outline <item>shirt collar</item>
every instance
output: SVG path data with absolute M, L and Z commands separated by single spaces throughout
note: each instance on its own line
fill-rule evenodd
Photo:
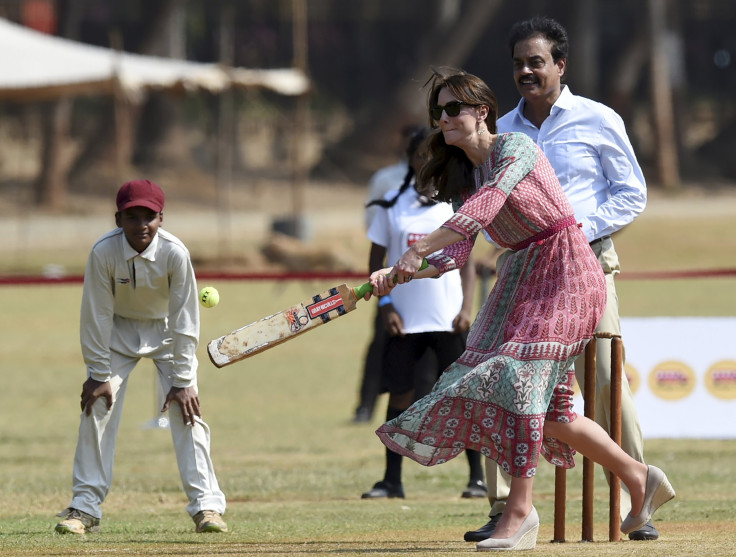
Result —
M 561 85 L 561 92 L 552 107 L 550 113 L 554 113 L 560 110 L 567 110 L 573 108 L 574 99 L 569 87 L 566 85 Z M 527 123 L 528 121 L 524 116 L 524 108 L 526 101 L 522 96 L 515 110 L 517 119 L 522 122 Z
M 155 261 L 155 257 L 158 245 L 159 236 L 158 231 L 148 246 L 143 252 L 139 253 L 128 243 L 124 233 L 121 234 L 121 240 L 123 244 L 123 254 L 126 261 L 130 260 L 137 256 L 147 259 L 151 261 Z
M 565 109 L 572 109 L 574 101 L 573 95 L 570 89 L 567 85 L 562 85 L 561 92 L 554 104 L 552 108 Z

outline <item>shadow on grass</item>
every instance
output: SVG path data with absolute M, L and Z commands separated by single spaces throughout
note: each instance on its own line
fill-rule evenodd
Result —
M 304 554 L 333 554 L 337 555 L 356 554 L 411 554 L 432 555 L 454 553 L 464 553 L 475 549 L 474 545 L 461 542 L 423 542 L 419 545 L 404 541 L 396 542 L 381 540 L 372 540 L 368 541 L 320 541 L 287 543 L 281 542 L 275 543 L 243 542 L 231 543 L 201 544 L 197 542 L 188 542 L 184 545 L 194 545 L 198 547 L 189 551 L 180 545 L 171 548 L 174 554 L 201 554 L 204 544 L 207 555 L 254 554 L 285 555 Z M 158 555 L 167 554 L 165 548 L 160 547 L 155 550 Z

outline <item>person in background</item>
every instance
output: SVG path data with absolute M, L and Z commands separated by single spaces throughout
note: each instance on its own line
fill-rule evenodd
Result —
M 161 228 L 163 221 L 164 194 L 159 186 L 148 180 L 135 180 L 122 185 L 117 194 L 116 228 L 99 239 L 92 248 L 85 271 L 80 320 L 81 347 L 87 371 L 81 394 L 81 417 L 73 471 L 73 496 L 69 507 L 57 515 L 63 519 L 55 528 L 58 533 L 82 534 L 99 531 L 102 505 L 112 485 L 116 441 L 128 382 L 131 373 L 141 358 L 153 359 L 165 399 L 160 401 L 162 412 L 167 412 L 181 481 L 188 500 L 187 511 L 194 521 L 196 532 L 228 532 L 222 516 L 226 507 L 225 497 L 219 487 L 210 455 L 210 430 L 202 418 L 197 386 L 197 348 L 199 337 L 199 311 L 197 287 L 189 252 L 181 241 Z
M 386 391 L 385 385 L 381 383 L 383 353 L 387 338 L 379 310 L 374 316 L 373 331 L 373 336 L 366 351 L 359 393 L 359 402 L 353 418 L 354 423 L 367 423 L 371 421 L 378 396 Z M 366 232 L 369 228 L 378 208 L 374 202 L 383 199 L 386 193 L 401 186 L 410 170 L 406 154 L 411 138 L 422 127 L 415 124 L 407 124 L 400 129 L 400 160 L 375 172 L 371 178 L 369 184 L 364 215 Z
M 611 235 L 630 223 L 644 210 L 647 199 L 645 180 L 621 118 L 611 109 L 599 103 L 573 94 L 569 86 L 561 84 L 566 72 L 568 39 L 566 30 L 556 20 L 540 17 L 518 22 L 510 30 L 509 45 L 513 62 L 513 76 L 521 98 L 516 108 L 498 119 L 498 132 L 521 132 L 532 138 L 548 158 L 584 232 L 605 273 L 608 303 L 597 330 L 621 335 L 618 298 L 613 277 L 621 270 Z M 487 460 L 486 473 L 489 490 L 490 520 L 480 529 L 466 532 L 465 541 L 479 541 L 491 535 L 505 507 L 510 479 L 492 460 Z M 610 432 L 611 340 L 599 339 L 596 344 L 596 422 Z M 624 373 L 622 392 L 622 448 L 636 460 L 644 463 L 643 437 L 630 387 Z M 628 535 L 631 540 L 656 540 L 659 535 L 654 525 L 650 522 Z M 578 384 L 584 393 L 584 359 L 580 358 L 575 365 Z M 621 507 L 622 518 L 629 512 L 631 504 L 629 494 L 622 488 Z
M 465 349 L 465 342 L 472 315 L 475 284 L 475 271 L 470 265 L 463 270 L 449 273 L 436 281 L 422 281 L 403 288 L 393 297 L 385 296 L 379 300 L 379 311 L 388 337 L 384 352 L 382 365 L 384 381 L 390 392 L 386 419 L 390 420 L 401 414 L 412 402 L 428 393 L 441 374 Z M 372 203 L 379 208 L 367 234 L 372 243 L 369 262 L 371 272 L 383 267 L 387 256 L 392 260 L 453 214 L 451 206 L 420 194 L 416 188 L 416 173 L 424 160 L 424 145 L 429 129 L 423 127 L 412 136 L 407 151 L 409 170 L 400 189 L 387 193 L 383 199 Z M 362 495 L 364 499 L 405 497 L 402 480 L 402 456 L 386 448 L 386 464 L 383 479 Z M 466 452 L 470 470 L 470 477 L 462 498 L 487 497 L 480 454 L 470 450 Z

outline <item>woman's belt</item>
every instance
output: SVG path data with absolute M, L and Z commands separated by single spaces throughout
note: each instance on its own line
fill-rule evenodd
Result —
M 518 251 L 524 249 L 534 243 L 540 242 L 543 240 L 566 228 L 577 224 L 575 217 L 571 215 L 559 221 L 549 228 L 542 231 L 532 236 L 512 247 L 512 251 Z

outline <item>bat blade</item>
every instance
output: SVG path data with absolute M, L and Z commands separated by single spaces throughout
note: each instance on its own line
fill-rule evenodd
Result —
M 355 309 L 358 301 L 371 289 L 370 282 L 354 289 L 345 284 L 338 285 L 306 301 L 275 314 L 268 316 L 209 342 L 207 350 L 212 363 L 219 368 L 255 355 L 300 335 Z

